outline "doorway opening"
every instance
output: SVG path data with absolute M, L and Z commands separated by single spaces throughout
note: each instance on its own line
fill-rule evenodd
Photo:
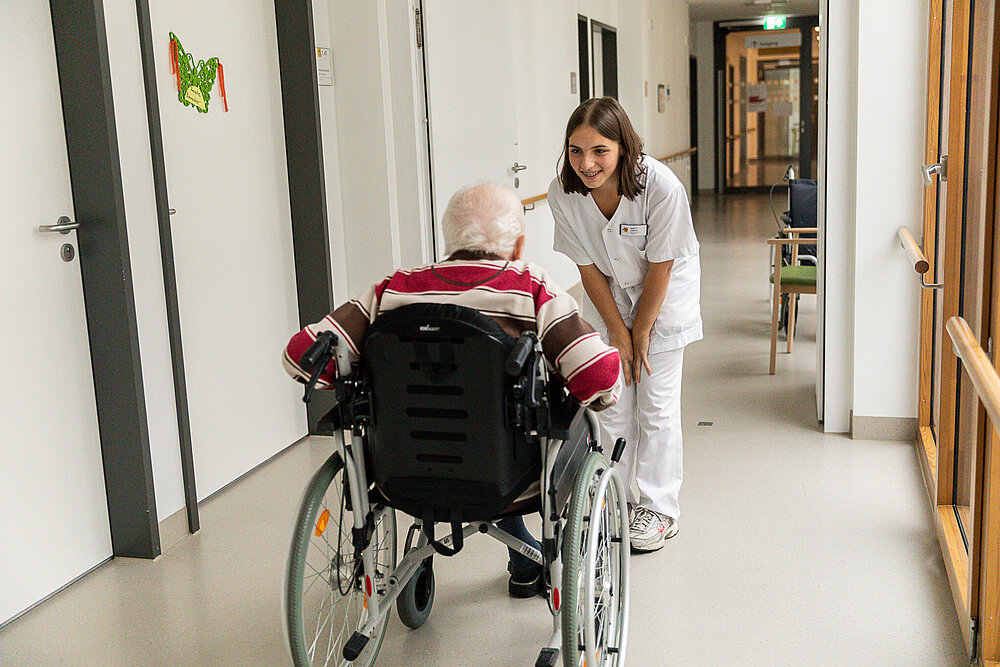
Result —
M 818 16 L 789 17 L 785 30 L 763 30 L 761 21 L 716 22 L 714 29 L 715 51 L 715 77 L 718 177 L 717 190 L 725 193 L 766 189 L 786 178 L 790 166 L 794 175 L 807 179 L 815 178 L 818 141 L 819 59 L 819 37 Z
M 578 14 L 578 39 L 580 78 L 580 102 L 594 97 L 608 96 L 618 98 L 617 48 L 617 30 L 613 27 Z

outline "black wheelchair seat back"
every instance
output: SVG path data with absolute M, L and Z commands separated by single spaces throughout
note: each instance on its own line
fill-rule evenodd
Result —
M 446 522 L 484 520 L 496 516 L 541 476 L 541 456 L 538 442 L 525 436 L 524 429 L 512 427 L 513 389 L 515 379 L 505 372 L 505 362 L 515 341 L 494 320 L 472 309 L 450 304 L 410 304 L 377 316 L 364 342 L 362 371 L 370 388 L 372 417 L 366 453 L 373 480 L 390 505 L 416 517 Z
M 791 179 L 789 183 L 789 215 L 790 221 L 788 226 L 796 228 L 815 228 L 817 224 L 817 181 L 812 179 Z M 800 255 L 817 256 L 817 246 L 813 244 L 801 244 L 798 251 Z M 782 248 L 784 260 L 786 264 L 790 263 L 792 258 L 792 247 L 787 245 Z M 815 238 L 817 233 L 803 233 L 800 238 Z

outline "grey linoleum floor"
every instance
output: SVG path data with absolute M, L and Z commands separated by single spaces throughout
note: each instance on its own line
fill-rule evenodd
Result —
M 705 340 L 688 347 L 684 380 L 685 478 L 679 534 L 661 552 L 633 557 L 630 664 L 683 666 L 944 666 L 968 664 L 913 447 L 909 443 L 854 441 L 841 434 L 823 434 L 815 418 L 815 297 L 802 297 L 800 330 L 792 357 L 781 353 L 776 377 L 767 376 L 769 321 L 766 239 L 774 230 L 764 196 L 699 197 L 694 202 L 697 229 L 702 245 Z M 281 629 L 279 591 L 291 523 L 304 483 L 330 451 L 329 441 L 315 439 L 296 446 L 201 506 L 202 531 L 177 543 L 155 561 L 113 560 L 0 631 L 0 665 L 69 665 L 288 665 Z M 437 596 L 429 622 L 418 631 L 407 631 L 393 616 L 377 665 L 532 665 L 552 626 L 544 600 L 510 600 L 505 593 L 505 551 L 498 543 L 478 537 L 457 557 L 437 564 Z

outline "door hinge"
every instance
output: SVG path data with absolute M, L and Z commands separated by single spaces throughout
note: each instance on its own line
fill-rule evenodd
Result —
M 415 7 L 415 21 L 416 43 L 418 49 L 423 47 L 423 37 L 422 14 L 420 6 L 419 5 Z

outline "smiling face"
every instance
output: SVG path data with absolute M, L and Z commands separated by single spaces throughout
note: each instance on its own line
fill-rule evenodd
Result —
M 610 194 L 618 194 L 618 169 L 621 147 L 619 143 L 602 135 L 589 125 L 581 125 L 569 136 L 567 150 L 570 166 L 589 190 L 608 190 Z

